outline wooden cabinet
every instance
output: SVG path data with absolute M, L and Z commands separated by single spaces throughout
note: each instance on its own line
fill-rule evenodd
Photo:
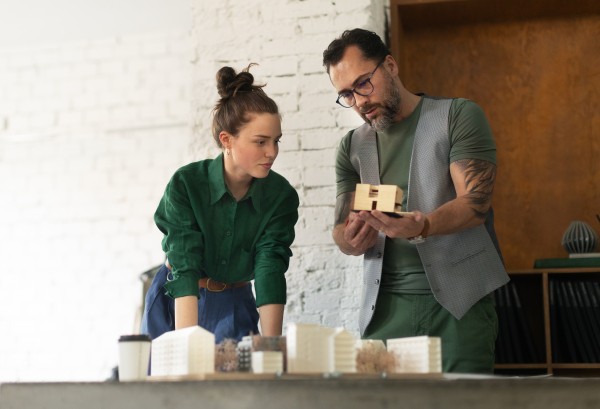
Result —
M 496 231 L 508 269 L 530 268 L 534 259 L 565 257 L 560 239 L 572 220 L 581 220 L 596 228 L 600 199 L 600 139 L 598 135 L 600 120 L 600 77 L 598 69 L 600 65 L 600 0 L 390 0 L 391 25 L 390 30 L 391 52 L 400 65 L 400 78 L 408 91 L 442 97 L 458 97 L 471 99 L 483 109 L 490 124 L 496 143 L 498 167 L 493 203 L 496 219 Z
M 550 277 L 570 278 L 576 280 L 593 280 L 600 281 L 600 268 L 562 268 L 560 269 L 543 269 L 513 270 L 507 271 L 515 284 L 529 325 L 532 331 L 534 342 L 541 356 L 545 357 L 545 362 L 537 364 L 496 364 L 496 373 L 517 374 L 528 375 L 548 373 L 558 376 L 595 377 L 600 376 L 600 363 L 553 363 L 552 349 L 549 291 L 549 281 Z

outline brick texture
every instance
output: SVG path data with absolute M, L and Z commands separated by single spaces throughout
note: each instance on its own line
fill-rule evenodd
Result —
M 165 186 L 175 169 L 191 160 L 189 153 L 190 38 L 187 32 L 162 33 L 13 50 L 0 50 L 0 60 L 8 62 L 0 68 L 0 229 L 0 253 L 5 273 L 1 275 L 0 322 L 4 323 L 0 340 L 0 381 L 104 380 L 117 363 L 117 340 L 119 335 L 133 332 L 136 309 L 141 301 L 140 273 L 162 262 L 164 258 L 160 246 L 161 235 L 151 219 Z
M 357 323 L 361 283 L 361 259 L 343 255 L 334 244 L 331 236 L 335 197 L 335 153 L 341 139 L 347 132 L 361 124 L 360 118 L 350 110 L 345 111 L 334 103 L 336 94 L 322 65 L 322 53 L 328 44 L 344 30 L 359 27 L 369 29 L 383 35 L 386 0 L 348 0 L 335 2 L 319 0 L 250 0 L 232 7 L 230 2 L 208 2 L 204 0 L 192 0 L 193 20 L 192 40 L 193 54 L 198 57 L 193 60 L 191 97 L 193 130 L 193 155 L 198 159 L 215 156 L 218 152 L 210 135 L 210 121 L 207 115 L 218 97 L 214 83 L 214 75 L 221 66 L 230 65 L 239 70 L 254 61 L 261 65 L 252 70 L 258 80 L 267 83 L 265 90 L 279 105 L 283 113 L 283 136 L 280 154 L 273 169 L 285 176 L 299 192 L 301 203 L 292 258 L 288 274 L 288 303 L 284 321 L 316 322 L 330 327 L 342 325 L 358 335 Z M 252 23 L 235 24 L 249 17 Z
M 168 179 L 177 168 L 189 161 L 215 157 L 219 152 L 210 135 L 210 112 L 217 98 L 214 75 L 223 64 L 240 69 L 255 61 L 261 65 L 253 70 L 258 80 L 267 82 L 266 92 L 278 102 L 284 117 L 281 153 L 274 169 L 284 175 L 297 189 L 301 198 L 300 218 L 288 276 L 288 303 L 285 321 L 315 322 L 328 326 L 343 325 L 356 334 L 361 275 L 361 259 L 342 255 L 330 238 L 335 200 L 334 155 L 342 136 L 361 121 L 335 105 L 335 92 L 321 66 L 322 50 L 346 28 L 363 27 L 383 34 L 385 0 L 247 0 L 243 2 L 191 0 L 192 32 L 145 33 L 89 41 L 0 50 L 0 198 L 0 257 L 5 271 L 0 277 L 0 320 L 3 324 L 0 340 L 0 381 L 103 381 L 117 363 L 117 340 L 120 335 L 134 332 L 135 312 L 141 301 L 140 273 L 164 261 L 160 245 L 161 235 L 151 219 Z

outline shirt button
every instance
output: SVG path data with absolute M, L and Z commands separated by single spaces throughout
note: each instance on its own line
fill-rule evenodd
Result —
M 227 263 L 226 260 L 223 260 L 222 263 L 224 265 Z
M 372 305 L 372 310 L 376 309 L 375 308 L 375 305 Z
M 227 231 L 226 234 L 227 236 L 231 236 L 231 232 L 229 231 Z
M 379 279 L 376 279 L 375 282 L 377 285 L 381 282 L 380 281 Z
M 381 253 L 377 253 L 376 257 L 379 258 L 383 257 L 382 256 L 382 254 Z

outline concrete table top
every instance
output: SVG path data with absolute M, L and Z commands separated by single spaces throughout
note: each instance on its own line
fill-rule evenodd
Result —
M 278 379 L 272 380 L 145 382 L 123 383 L 115 382 L 93 383 L 8 383 L 0 385 L 0 409 L 28 408 L 93 409 L 123 408 L 136 409 L 173 408 L 182 409 L 187 408 L 284 409 L 331 408 L 357 409 L 374 408 L 431 408 L 462 409 L 483 407 L 493 409 L 526 408 L 531 409 L 600 408 L 600 378 L 510 378 L 470 379 L 445 377 L 445 379 L 418 380 L 406 379 L 326 379 L 294 380 Z

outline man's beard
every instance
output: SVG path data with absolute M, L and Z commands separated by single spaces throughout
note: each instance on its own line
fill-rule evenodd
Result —
M 400 111 L 402 104 L 402 100 L 399 88 L 394 82 L 389 73 L 386 77 L 386 90 L 383 103 L 381 104 L 375 104 L 369 105 L 360 110 L 360 116 L 377 132 L 382 132 L 386 130 L 394 123 L 394 119 Z M 378 106 L 383 109 L 382 113 L 378 117 L 371 120 L 366 117 L 365 113 Z

